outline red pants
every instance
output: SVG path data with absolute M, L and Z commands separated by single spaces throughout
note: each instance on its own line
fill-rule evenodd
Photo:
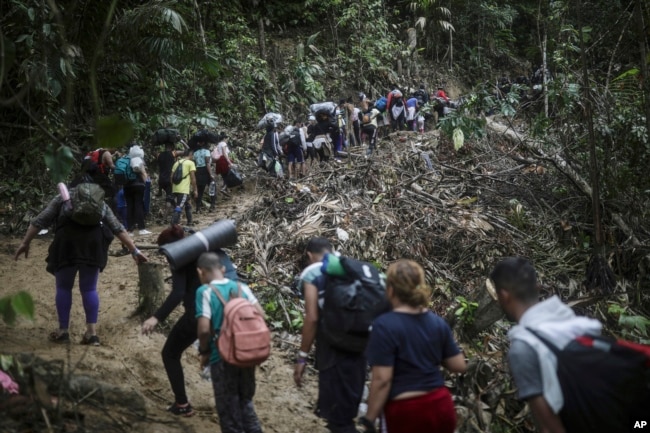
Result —
M 384 414 L 388 433 L 453 433 L 456 425 L 456 415 L 454 405 L 449 390 L 444 386 L 424 395 L 402 400 L 393 400 L 388 402 L 384 409 Z

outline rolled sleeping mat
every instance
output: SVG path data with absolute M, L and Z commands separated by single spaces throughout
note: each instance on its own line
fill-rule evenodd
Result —
M 237 241 L 237 233 L 234 221 L 225 219 L 216 222 L 208 227 L 178 241 L 161 246 L 160 251 L 166 256 L 171 269 L 176 270 L 194 261 L 204 252 L 213 251 L 217 249 L 235 245 Z

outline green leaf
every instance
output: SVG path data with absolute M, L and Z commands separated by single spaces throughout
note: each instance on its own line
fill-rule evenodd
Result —
M 373 204 L 378 204 L 383 199 L 385 195 L 384 193 L 380 193 L 373 201 Z
M 27 11 L 29 19 L 33 22 L 35 19 L 35 10 L 33 8 L 29 8 Z
M 0 355 L 0 368 L 5 371 L 9 371 L 8 370 L 14 363 L 14 359 L 12 356 L 6 355 Z
M 49 144 L 44 155 L 45 163 L 49 170 L 52 178 L 55 183 L 61 182 L 66 179 L 72 168 L 74 160 L 74 157 L 71 150 L 68 146 L 61 146 L 55 149 L 54 144 Z
M 112 149 L 123 147 L 130 141 L 134 133 L 132 123 L 128 120 L 123 119 L 117 115 L 113 115 L 100 118 L 97 123 L 97 126 L 95 136 L 98 147 Z
M 34 305 L 33 300 L 30 294 L 24 291 L 21 291 L 12 297 L 11 304 L 16 313 L 28 319 L 33 320 L 34 316 Z
M 3 320 L 6 324 L 12 325 L 14 324 L 16 316 L 15 312 L 11 304 L 11 298 L 12 297 L 8 296 L 0 299 L 0 314 L 2 314 Z
M 290 204 L 294 202 L 294 199 L 291 197 L 287 197 L 286 199 L 285 197 L 285 202 Z

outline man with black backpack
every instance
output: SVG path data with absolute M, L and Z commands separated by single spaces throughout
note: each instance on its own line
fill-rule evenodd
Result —
M 297 385 L 301 386 L 309 351 L 316 340 L 316 367 L 319 373 L 319 387 L 316 414 L 326 420 L 328 429 L 334 433 L 357 433 L 354 423 L 363 394 L 367 364 L 364 352 L 369 334 L 368 326 L 377 313 L 374 309 L 379 300 L 383 307 L 386 301 L 384 289 L 377 270 L 370 264 L 350 259 L 336 257 L 332 253 L 332 245 L 326 238 L 314 237 L 307 244 L 306 251 L 310 264 L 301 274 L 300 281 L 305 301 L 305 312 L 300 349 L 298 353 L 294 370 L 294 379 Z M 370 308 L 358 308 L 359 314 L 343 311 L 342 303 L 349 292 L 348 288 L 367 295 L 361 304 Z M 358 273 L 365 273 L 367 277 L 358 278 Z M 322 270 L 322 266 L 328 271 L 326 275 Z M 366 298 L 372 302 L 366 303 Z
M 527 259 L 511 256 L 499 262 L 489 276 L 496 292 L 496 296 L 507 318 L 518 323 L 508 333 L 511 343 L 508 358 L 511 372 L 518 389 L 518 398 L 527 401 L 541 432 L 582 432 L 597 433 L 630 431 L 635 421 L 646 419 L 650 405 L 648 383 L 650 359 L 650 348 L 627 342 L 610 340 L 600 336 L 602 325 L 598 320 L 578 316 L 556 296 L 540 302 L 535 269 Z

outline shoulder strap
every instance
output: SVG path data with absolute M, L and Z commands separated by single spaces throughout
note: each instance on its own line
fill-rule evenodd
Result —
M 531 333 L 536 337 L 544 344 L 556 355 L 560 352 L 560 349 L 549 340 L 545 337 L 544 337 L 538 332 L 528 327 L 524 328 L 527 330 Z
M 225 308 L 226 302 L 221 294 L 218 289 L 211 284 L 208 285 L 216 295 L 220 301 L 223 305 Z

